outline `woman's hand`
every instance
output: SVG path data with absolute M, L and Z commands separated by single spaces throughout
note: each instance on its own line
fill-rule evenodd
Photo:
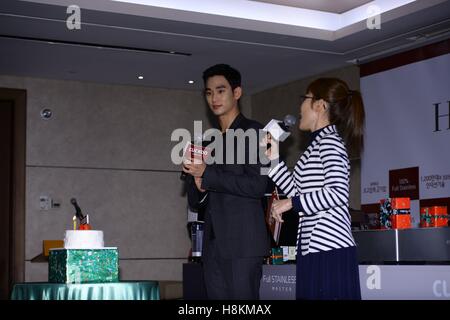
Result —
M 271 161 L 276 159 L 279 158 L 279 142 L 271 137 L 270 133 L 267 133 L 263 138 L 261 142 L 260 147 L 267 147 L 267 149 L 265 152 L 265 154 L 268 158 Z M 271 144 L 270 145 L 270 146 L 267 145 Z
M 282 220 L 282 215 L 283 213 L 292 209 L 292 201 L 289 197 L 289 199 L 278 200 L 274 200 L 272 204 L 271 213 L 272 217 L 278 222 L 284 222 L 283 218 Z

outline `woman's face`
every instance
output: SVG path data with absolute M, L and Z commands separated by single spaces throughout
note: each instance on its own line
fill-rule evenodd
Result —
M 313 96 L 311 92 L 308 92 L 304 97 L 303 101 L 300 107 L 300 114 L 299 129 L 303 131 L 312 131 L 313 127 L 317 121 L 318 117 L 317 113 L 313 109 Z

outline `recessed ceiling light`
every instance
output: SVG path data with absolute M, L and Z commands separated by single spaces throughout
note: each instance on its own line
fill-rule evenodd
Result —
M 177 52 L 174 51 L 170 51 L 170 54 L 175 54 Z
M 194 84 L 194 81 L 193 80 L 189 80 L 188 83 L 190 84 Z
M 141 75 L 140 74 L 137 78 L 140 80 L 144 79 L 145 78 Z

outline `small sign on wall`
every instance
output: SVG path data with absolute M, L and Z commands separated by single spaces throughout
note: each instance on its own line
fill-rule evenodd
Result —
M 419 199 L 419 167 L 410 167 L 412 168 L 407 168 L 391 170 L 389 172 L 389 198 L 410 198 L 411 200 L 415 200 Z

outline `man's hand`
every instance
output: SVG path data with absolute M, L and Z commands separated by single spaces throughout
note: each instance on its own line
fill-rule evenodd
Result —
M 194 181 L 198 190 L 201 192 L 205 192 L 206 190 L 201 188 L 202 180 L 202 176 L 206 168 L 206 164 L 202 162 L 200 163 L 196 163 L 189 160 L 185 160 L 183 164 L 183 171 L 188 174 L 192 175 L 194 177 Z
M 201 178 L 206 168 L 206 164 L 202 162 L 203 163 L 195 163 L 191 161 L 187 160 L 185 160 L 185 161 L 183 164 L 183 171 L 188 174 L 191 174 L 194 178 L 196 177 Z
M 202 180 L 202 178 L 196 177 L 194 177 L 194 179 L 197 189 L 201 192 L 206 192 L 206 190 L 201 188 Z
M 277 221 L 280 222 L 284 222 L 283 218 L 282 220 L 282 215 L 283 213 L 292 209 L 292 202 L 290 198 L 288 199 L 278 200 L 274 200 L 272 204 L 271 213 L 272 217 Z

